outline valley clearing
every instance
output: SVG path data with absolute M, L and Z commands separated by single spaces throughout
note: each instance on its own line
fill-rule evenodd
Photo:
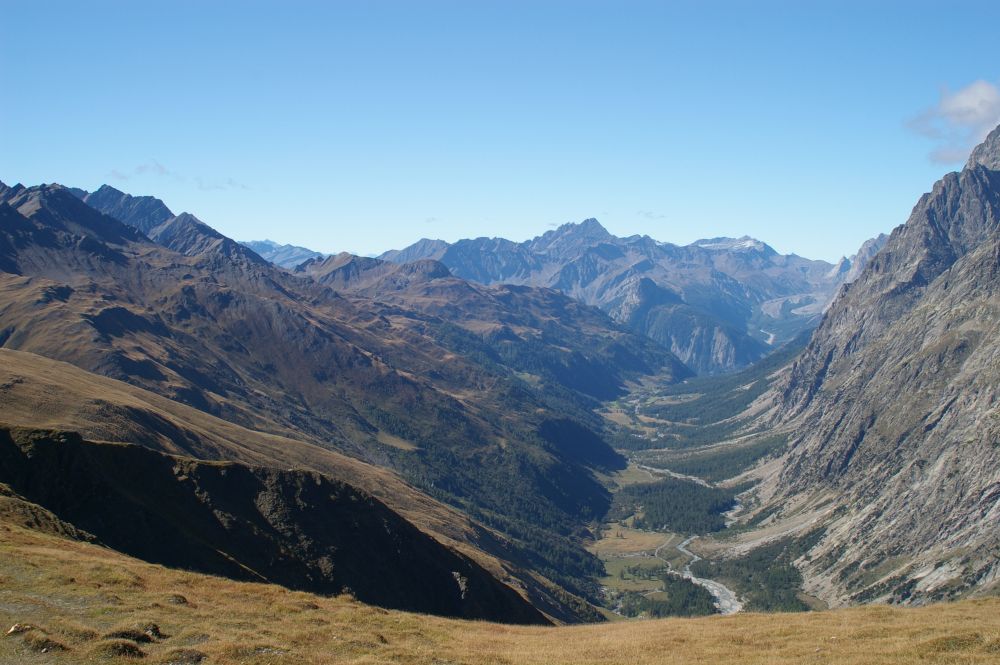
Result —
M 779 615 L 743 613 L 728 617 L 657 620 L 543 628 L 451 620 L 366 606 L 346 597 L 322 597 L 270 585 L 239 582 L 164 568 L 129 558 L 102 547 L 65 538 L 65 526 L 45 512 L 25 511 L 20 503 L 0 498 L 0 616 L 4 634 L 16 624 L 22 626 L 0 639 L 0 663 L 50 664 L 128 662 L 144 653 L 144 662 L 274 665 L 306 663 L 537 664 L 737 663 L 741 665 L 799 663 L 996 663 L 1000 657 L 1000 600 L 992 598 L 914 608 L 871 606 L 843 610 Z

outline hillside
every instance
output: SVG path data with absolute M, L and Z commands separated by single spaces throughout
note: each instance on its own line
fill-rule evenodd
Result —
M 97 537 L 102 544 L 141 559 L 179 569 L 195 570 L 238 580 L 266 581 L 330 596 L 346 588 L 365 603 L 442 615 L 530 623 L 545 623 L 544 617 L 519 595 L 469 559 L 438 544 L 373 497 L 341 481 L 312 472 L 254 467 L 233 463 L 210 463 L 159 453 L 140 446 L 87 442 L 75 433 L 0 427 L 0 480 L 18 497 L 43 506 L 63 521 Z
M 5 633 L 14 624 L 30 627 L 0 639 L 0 661 L 30 664 L 136 662 L 127 655 L 146 654 L 151 662 L 272 665 L 328 662 L 478 665 L 482 663 L 626 665 L 645 662 L 766 665 L 819 661 L 837 664 L 870 663 L 880 665 L 926 662 L 973 664 L 995 662 L 1000 639 L 994 616 L 1000 608 L 996 600 L 971 601 L 913 609 L 874 607 L 793 615 L 742 614 L 730 617 L 661 620 L 558 628 L 521 627 L 443 619 L 367 606 L 345 596 L 322 597 L 257 583 L 239 582 L 149 565 L 72 537 L 73 529 L 40 507 L 9 496 L 0 496 L 0 575 L 4 581 L 0 611 Z
M 670 384 L 691 375 L 691 371 L 659 345 L 616 324 L 605 313 L 551 289 L 504 285 L 488 287 L 454 277 L 442 263 L 426 259 L 403 264 L 343 254 L 305 263 L 295 270 L 343 294 L 354 294 L 434 316 L 481 338 L 497 360 L 536 381 L 570 390 L 594 400 L 604 400 L 623 395 L 625 382 L 658 374 Z

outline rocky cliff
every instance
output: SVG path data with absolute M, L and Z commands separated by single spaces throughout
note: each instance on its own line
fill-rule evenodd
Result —
M 774 502 L 782 505 L 801 495 L 827 493 L 838 507 L 823 539 L 801 563 L 813 592 L 835 603 L 872 600 L 919 602 L 991 587 L 1000 573 L 1000 332 L 1000 169 L 1000 133 L 998 129 L 977 149 L 964 170 L 946 175 L 918 202 L 907 222 L 895 230 L 856 281 L 843 288 L 783 385 L 778 422 L 793 429 L 790 451 L 779 475 Z

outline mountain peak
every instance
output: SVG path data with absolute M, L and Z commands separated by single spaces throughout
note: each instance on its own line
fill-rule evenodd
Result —
M 603 240 L 612 236 L 600 222 L 595 218 L 589 218 L 577 224 L 572 223 L 564 224 L 557 229 L 557 233 L 561 232 L 565 235 L 572 235 L 576 237 L 598 240 Z
M 545 233 L 541 236 L 530 242 L 533 250 L 542 252 L 563 251 L 572 248 L 578 248 L 579 244 L 590 245 L 610 240 L 614 237 L 594 218 L 589 218 L 579 223 L 567 223 Z
M 113 195 L 118 196 L 129 196 L 124 192 L 110 185 L 106 184 L 102 184 L 98 189 L 93 192 L 93 194 Z
M 970 168 L 976 165 L 982 166 L 990 170 L 996 171 L 1000 170 L 1000 125 L 991 132 L 981 144 L 974 149 L 965 168 Z
M 695 241 L 692 245 L 704 249 L 722 251 L 756 251 L 768 254 L 776 254 L 775 250 L 765 243 L 749 236 L 745 235 L 739 238 L 718 237 L 707 239 L 702 239 Z
M 81 198 L 89 206 L 147 234 L 154 228 L 174 216 L 172 212 L 160 199 L 150 196 L 133 196 L 104 183 L 96 191 L 84 194 Z M 85 190 L 72 190 L 77 197 Z
M 588 218 L 577 225 L 580 229 L 589 233 L 595 233 L 608 234 L 607 230 L 603 226 L 596 218 Z

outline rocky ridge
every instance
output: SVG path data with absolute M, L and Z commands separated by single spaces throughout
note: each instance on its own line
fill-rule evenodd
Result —
M 826 527 L 826 535 L 801 563 L 810 591 L 834 604 L 879 600 L 923 602 L 995 587 L 1000 573 L 1000 394 L 1000 203 L 1000 129 L 976 150 L 964 170 L 946 175 L 917 204 L 907 222 L 895 230 L 858 278 L 843 288 L 781 386 L 774 423 L 791 431 L 790 448 L 772 490 L 771 506 L 791 505 L 803 497 L 827 494 L 838 508 Z

